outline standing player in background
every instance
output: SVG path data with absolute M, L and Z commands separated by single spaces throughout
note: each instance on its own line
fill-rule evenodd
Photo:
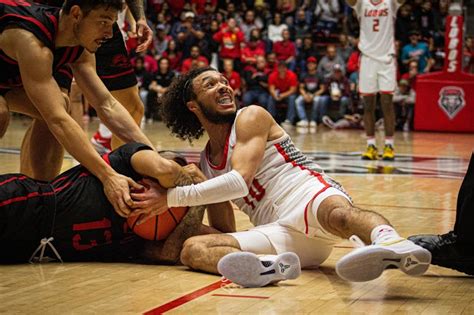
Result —
M 133 67 L 131 63 L 119 25 L 116 22 L 113 27 L 113 37 L 102 45 L 96 52 L 96 67 L 97 73 L 107 88 L 111 93 L 127 110 L 131 115 L 137 124 L 139 124 L 144 114 L 144 106 L 139 97 L 137 82 Z M 145 51 L 152 41 L 152 31 L 147 24 L 143 6 L 143 1 L 139 0 L 125 0 L 127 6 L 135 21 L 131 25 L 132 33 L 136 33 L 139 45 L 136 49 L 137 52 Z M 99 153 L 106 153 L 120 144 L 120 140 L 115 137 L 112 140 L 112 133 L 102 122 L 91 140 L 94 146 Z M 54 76 L 62 88 L 70 89 L 73 74 L 67 69 L 63 70 Z M 64 0 L 35 0 L 35 2 L 41 3 L 57 7 L 62 7 Z
M 392 97 L 396 87 L 396 72 L 397 68 L 395 54 L 394 23 L 397 11 L 404 0 L 345 0 L 355 11 L 360 21 L 360 40 L 358 46 L 361 52 L 359 82 L 359 90 L 364 102 L 364 122 L 367 138 L 367 150 L 362 155 L 362 159 L 374 160 L 378 159 L 375 137 L 375 113 L 377 93 L 380 93 L 380 100 L 384 117 L 385 131 L 385 144 L 382 157 L 385 160 L 394 160 L 394 142 L 393 138 L 395 127 L 395 116 Z

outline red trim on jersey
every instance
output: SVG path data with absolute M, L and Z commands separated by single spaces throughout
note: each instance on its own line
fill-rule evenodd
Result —
M 80 48 L 81 47 L 77 46 L 72 49 L 74 49 L 72 54 L 71 55 L 71 56 L 68 61 L 68 63 L 70 63 L 74 62 L 77 56 L 80 49 Z
M 12 177 L 2 182 L 0 182 L 0 186 L 1 186 L 12 181 L 17 180 L 23 180 L 27 178 L 27 176 L 23 176 L 25 175 L 21 176 Z
M 66 63 L 67 55 L 68 57 L 71 48 L 69 47 L 67 47 L 65 52 L 61 58 L 57 65 L 58 65 L 58 67 Z
M 103 155 L 102 154 L 102 158 L 108 165 L 112 165 L 110 163 L 109 154 L 111 153 L 107 153 Z
M 1 202 L 0 203 L 0 207 L 14 203 L 30 199 L 35 197 L 39 197 L 52 195 L 55 193 L 53 192 L 48 192 L 41 194 L 38 192 L 34 192 L 30 193 L 25 196 L 21 196 L 8 199 Z
M 392 94 L 395 92 L 393 91 L 381 91 L 378 93 L 383 94 Z
M 59 182 L 68 178 L 68 176 L 65 176 L 61 177 L 57 179 L 52 182 L 53 185 Z
M 15 17 L 26 20 L 38 26 L 43 32 L 50 41 L 54 43 L 52 34 L 51 34 L 47 28 L 36 19 L 29 17 L 16 14 L 7 14 L 0 17 L 0 21 L 4 18 L 12 16 Z
M 280 154 L 282 155 L 287 163 L 291 163 L 294 167 L 298 167 L 303 171 L 308 171 L 311 175 L 316 177 L 324 186 L 313 198 L 312 200 L 327 189 L 327 188 L 331 187 L 331 185 L 325 181 L 321 174 L 312 170 L 309 169 L 302 165 L 298 164 L 287 155 L 283 148 L 278 142 L 275 146 Z M 307 217 L 307 210 L 308 204 L 305 209 L 305 232 L 307 235 L 309 229 Z
M 49 14 L 47 15 L 50 20 L 53 24 L 56 32 L 57 34 L 58 26 L 58 21 L 56 17 L 57 16 L 51 15 L 53 14 Z
M 305 234 L 308 234 L 309 227 L 308 218 L 308 210 L 310 205 L 320 194 L 324 192 L 329 188 L 331 187 L 329 184 L 323 188 L 315 194 L 307 204 L 305 208 L 304 214 L 305 228 Z
M 61 73 L 62 73 L 69 77 L 71 80 L 73 77 L 73 75 L 69 72 L 68 71 L 63 69 L 60 69 L 56 72 Z
M 19 63 L 5 55 L 1 54 L 0 55 L 0 59 L 1 59 L 6 62 L 10 64 L 17 65 L 19 65 L 17 64 Z
M 231 132 L 232 128 L 231 131 L 230 129 L 226 138 L 226 141 L 223 153 L 223 157 L 219 165 L 217 166 L 213 164 L 212 163 L 209 158 L 209 154 L 210 146 L 209 147 L 210 142 L 209 141 L 206 145 L 206 151 L 205 153 L 207 162 L 210 167 L 215 170 L 222 170 L 225 168 L 227 160 L 229 145 L 230 136 Z
M 383 0 L 378 0 L 381 2 L 375 3 L 372 1 L 374 0 L 370 0 L 370 3 L 375 6 L 377 6 L 381 4 L 382 2 L 383 4 Z
M 111 79 L 126 75 L 134 72 L 134 69 L 132 69 L 116 74 L 112 75 L 100 76 L 101 79 Z

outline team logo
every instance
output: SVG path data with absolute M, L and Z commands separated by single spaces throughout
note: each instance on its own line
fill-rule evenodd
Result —
M 438 103 L 441 108 L 449 118 L 452 120 L 459 112 L 465 105 L 464 91 L 462 88 L 454 86 L 448 86 L 442 88 L 439 93 L 440 97 Z

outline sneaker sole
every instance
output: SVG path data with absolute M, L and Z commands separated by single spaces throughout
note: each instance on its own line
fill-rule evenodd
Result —
M 260 287 L 283 280 L 296 279 L 301 273 L 301 268 L 299 259 L 296 254 L 289 252 L 278 255 L 274 263 L 267 267 L 263 265 L 258 256 L 253 253 L 247 252 L 235 252 L 227 255 L 220 259 L 217 266 L 219 273 L 236 284 L 246 287 Z
M 367 156 L 361 156 L 361 159 L 364 160 L 377 160 L 377 158 L 371 158 Z
M 387 267 L 394 266 L 401 270 L 408 275 L 415 276 L 425 273 L 428 269 L 431 261 L 431 253 L 427 250 L 420 247 L 411 251 L 403 253 L 397 253 L 391 250 L 384 248 L 379 247 L 375 248 L 363 248 L 357 249 L 340 259 L 336 265 L 336 273 L 344 280 L 355 282 L 360 282 L 369 281 L 378 278 Z

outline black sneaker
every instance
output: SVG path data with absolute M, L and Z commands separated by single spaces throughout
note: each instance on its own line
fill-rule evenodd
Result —
M 456 270 L 470 275 L 474 275 L 474 246 L 466 244 L 459 243 L 456 234 L 452 231 L 448 233 L 440 235 L 418 235 L 410 236 L 408 239 L 420 246 L 430 251 L 432 255 L 432 264 Z

